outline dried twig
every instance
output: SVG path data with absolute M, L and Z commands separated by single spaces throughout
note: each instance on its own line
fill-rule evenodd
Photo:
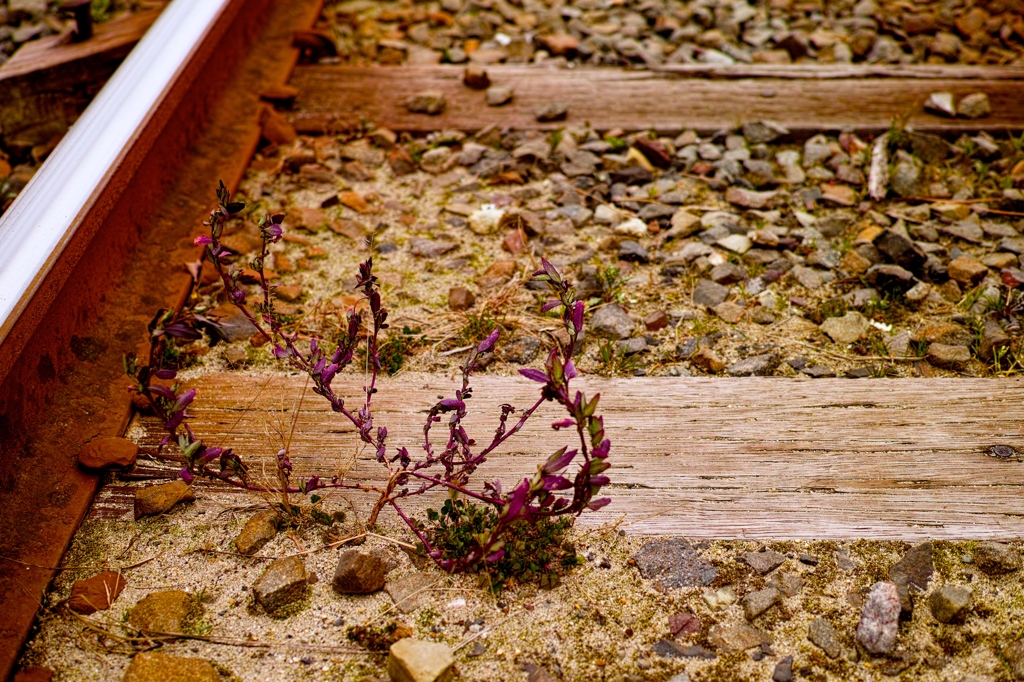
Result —
M 497 623 L 492 626 L 485 628 L 466 639 L 461 642 L 452 649 L 453 653 L 458 651 L 479 638 L 489 634 L 505 624 L 509 620 L 518 616 L 520 612 L 515 612 L 509 614 Z
M 826 350 L 805 342 L 793 340 L 793 343 L 812 349 L 819 353 L 832 357 L 839 360 L 854 361 L 864 360 L 869 361 L 911 362 L 916 362 L 923 359 L 917 356 L 887 356 L 869 355 L 849 357 L 832 351 Z
M 370 655 L 369 651 L 360 648 L 325 645 L 321 645 L 305 642 L 286 643 L 282 642 L 261 642 L 254 640 L 245 640 L 194 634 L 154 631 L 141 631 L 125 623 L 98 622 L 74 612 L 70 612 L 78 620 L 89 629 L 128 645 L 137 651 L 150 649 L 160 643 L 181 640 L 200 641 L 217 645 L 251 648 L 272 649 L 277 648 L 289 650 L 316 651 L 328 653 L 336 653 Z M 111 627 L 117 627 L 132 634 L 124 635 L 114 631 Z

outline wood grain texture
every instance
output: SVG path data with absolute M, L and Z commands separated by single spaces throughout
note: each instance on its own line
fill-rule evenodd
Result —
M 515 86 L 515 100 L 504 107 L 486 107 L 484 94 L 461 84 L 462 68 L 453 66 L 354 67 L 338 66 L 302 66 L 295 71 L 291 84 L 301 90 L 292 120 L 300 132 L 319 133 L 349 128 L 364 120 L 396 130 L 423 132 L 452 128 L 473 131 L 492 124 L 501 127 L 550 129 L 587 123 L 599 130 L 618 128 L 629 130 L 652 129 L 668 134 L 691 127 L 704 134 L 747 121 L 768 118 L 801 135 L 843 128 L 872 134 L 889 129 L 893 116 L 910 114 L 908 122 L 918 130 L 951 134 L 963 131 L 1021 129 L 1024 125 L 1024 76 L 1010 79 L 1005 69 L 989 79 L 976 69 L 976 78 L 865 77 L 815 78 L 809 69 L 798 67 L 799 77 L 756 77 L 713 79 L 661 72 L 608 69 L 551 69 L 517 66 L 488 66 L 492 83 Z M 979 90 L 990 95 L 992 115 L 976 120 L 942 118 L 925 112 L 922 107 L 930 92 L 948 91 L 959 97 Z M 402 103 L 411 96 L 426 90 L 443 91 L 448 101 L 446 112 L 436 116 L 409 113 Z M 534 108 L 555 101 L 570 105 L 568 121 L 537 123 Z
M 117 51 L 122 58 L 142 37 L 160 14 L 161 9 L 131 13 L 108 22 L 95 24 L 93 37 L 81 42 L 71 42 L 70 34 L 59 34 L 24 43 L 0 68 L 0 81 L 49 69 L 94 56 Z
M 1024 68 L 1017 66 L 982 66 L 955 64 L 932 65 L 928 64 L 875 64 L 807 63 L 780 65 L 762 64 L 736 64 L 728 65 L 704 64 L 678 64 L 664 65 L 653 68 L 655 72 L 676 74 L 680 76 L 729 79 L 743 78 L 798 79 L 842 79 L 887 78 L 940 80 L 1024 80 Z
M 63 134 L 77 118 L 160 14 L 159 9 L 137 13 L 96 26 L 93 38 L 74 44 L 66 33 L 27 43 L 0 67 L 0 131 L 5 141 L 38 144 L 46 143 L 52 137 Z
M 611 505 L 601 512 L 582 517 L 585 524 L 601 524 L 626 514 L 630 533 L 706 538 L 1024 538 L 1024 466 L 1018 458 L 998 459 L 985 453 L 991 445 L 1024 446 L 1024 380 L 897 380 L 685 379 L 651 378 L 620 380 L 585 379 L 578 388 L 600 392 L 607 432 L 613 443 Z M 233 374 L 212 374 L 197 381 L 194 428 L 208 444 L 229 445 L 274 469 L 269 458 L 282 446 L 274 427 L 289 429 L 304 378 L 278 375 L 244 380 Z M 381 471 L 369 452 L 357 452 L 354 428 L 330 412 L 324 401 L 308 392 L 297 417 L 290 457 L 302 475 L 335 473 L 342 462 L 352 462 L 348 479 L 379 484 Z M 391 447 L 406 445 L 411 451 L 422 442 L 423 409 L 455 389 L 449 378 L 407 375 L 385 382 L 375 402 L 375 425 L 387 425 Z M 570 439 L 547 428 L 561 414 L 548 404 L 523 432 L 498 451 L 477 474 L 477 482 L 497 476 L 507 482 L 531 473 L 538 462 Z M 527 406 L 537 395 L 537 385 L 517 378 L 477 377 L 467 430 L 480 441 L 490 438 L 501 402 Z M 130 501 L 119 487 L 104 490 L 97 499 L 104 517 L 130 512 Z M 163 434 L 153 419 L 142 419 L 144 449 L 153 453 Z M 173 477 L 177 466 L 141 464 L 134 476 L 141 478 Z M 357 401 L 361 381 L 335 382 Z M 224 487 L 203 482 L 200 487 L 215 495 Z M 372 500 L 356 493 L 352 498 L 366 508 Z

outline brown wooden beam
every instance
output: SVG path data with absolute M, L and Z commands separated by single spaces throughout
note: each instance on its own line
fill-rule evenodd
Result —
M 56 135 L 62 135 L 82 112 L 89 102 L 158 17 L 161 10 L 151 10 L 132 14 L 95 26 L 93 37 L 81 42 L 71 42 L 68 34 L 55 35 L 27 43 L 0 67 L 0 132 L 7 143 L 43 144 Z
M 625 514 L 631 533 L 711 539 L 974 538 L 1021 539 L 1024 535 L 1024 466 L 1019 455 L 1004 459 L 990 455 L 990 446 L 1009 445 L 1024 454 L 1024 380 L 923 379 L 877 380 L 754 378 L 652 378 L 602 379 L 588 377 L 578 382 L 588 395 L 600 391 L 606 431 L 613 444 L 610 495 L 614 501 L 603 512 L 582 517 L 587 524 L 610 522 Z M 273 458 L 281 443 L 269 441 L 267 424 L 290 424 L 305 383 L 303 377 L 216 373 L 188 383 L 198 390 L 192 427 L 205 443 L 231 447 L 248 458 Z M 356 430 L 311 393 L 302 402 L 289 452 L 297 476 L 330 475 L 349 465 L 348 479 L 380 485 L 383 471 L 369 450 L 359 448 Z M 390 447 L 407 446 L 414 454 L 420 451 L 425 410 L 441 395 L 453 395 L 455 382 L 432 375 L 404 375 L 382 381 L 375 399 L 374 425 L 388 427 Z M 522 432 L 498 450 L 475 476 L 475 486 L 499 476 L 507 485 L 527 474 L 560 446 L 572 443 L 572 433 L 551 431 L 548 424 L 565 416 L 549 403 Z M 517 378 L 477 376 L 466 426 L 470 436 L 488 443 L 503 402 L 524 408 L 538 397 L 538 384 Z M 132 497 L 116 484 L 98 495 L 96 515 L 106 517 L 132 514 Z M 335 379 L 335 390 L 358 401 L 363 376 L 346 376 Z M 136 477 L 177 477 L 178 463 L 140 467 Z M 164 434 L 155 420 L 147 419 L 143 446 L 153 454 Z M 201 494 L 229 494 L 224 485 L 200 484 Z M 368 510 L 372 498 L 355 493 L 346 495 Z M 441 503 L 443 492 L 410 508 Z
M 975 81 L 996 80 L 1024 80 L 1024 68 L 1017 66 L 981 66 L 954 64 L 937 65 L 923 64 L 893 65 L 803 63 L 783 65 L 757 64 L 676 64 L 659 66 L 653 70 L 659 73 L 688 77 L 732 79 L 744 78 L 793 79 L 844 79 L 885 78 L 938 80 L 971 80 Z
M 499 65 L 487 67 L 493 84 L 514 86 L 516 98 L 505 107 L 487 107 L 484 94 L 461 84 L 462 68 L 454 66 L 357 67 L 320 65 L 299 67 L 290 83 L 301 91 L 292 121 L 301 132 L 320 133 L 353 127 L 363 120 L 396 130 L 424 132 L 447 128 L 473 131 L 490 124 L 522 129 L 549 129 L 588 123 L 599 131 L 620 128 L 628 130 L 652 129 L 667 133 L 689 128 L 708 133 L 757 119 L 773 120 L 801 136 L 827 130 L 849 129 L 871 135 L 888 129 L 895 116 L 909 115 L 907 122 L 917 130 L 949 134 L 980 130 L 999 131 L 1024 129 L 1024 70 L 998 69 L 990 79 L 981 68 L 970 71 L 976 78 L 948 77 L 915 77 L 878 76 L 834 77 L 838 71 L 830 66 L 814 77 L 815 69 L 796 67 L 796 71 L 780 77 L 780 67 L 760 70 L 761 76 L 717 80 L 700 77 L 714 72 L 694 74 L 608 69 L 561 69 Z M 924 111 L 923 104 L 931 92 L 948 91 L 959 97 L 977 91 L 988 93 L 993 114 L 977 120 L 943 118 Z M 402 105 L 410 96 L 429 89 L 445 93 L 447 109 L 438 116 L 411 113 Z M 563 122 L 537 123 L 533 109 L 556 100 L 569 104 L 569 118 Z

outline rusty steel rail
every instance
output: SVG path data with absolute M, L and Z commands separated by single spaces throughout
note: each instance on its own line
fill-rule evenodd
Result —
M 146 339 L 146 321 L 156 308 L 176 305 L 189 281 L 181 263 L 198 255 L 188 238 L 213 204 L 212 189 L 219 178 L 232 187 L 238 183 L 259 140 L 259 92 L 267 86 L 284 83 L 299 57 L 292 44 L 293 32 L 311 27 L 323 0 L 173 0 L 0 221 L 0 491 L 0 678 L 9 680 L 55 569 L 95 494 L 99 477 L 76 466 L 75 453 L 96 435 L 121 435 L 131 411 L 118 356 L 139 349 Z
M 175 0 L 95 99 L 0 221 L 0 350 L 0 377 L 5 376 L 38 324 L 41 317 L 82 256 L 81 246 L 89 242 L 101 224 L 102 203 L 119 199 L 118 182 L 133 174 L 140 160 L 167 120 L 162 116 L 185 92 L 197 74 L 194 65 L 221 17 L 230 12 L 232 0 Z
M 293 31 L 311 28 L 323 0 L 174 0 L 0 221 L 0 450 L 0 613 L 0 676 L 8 678 L 56 567 L 95 494 L 99 477 L 76 466 L 75 453 L 96 435 L 121 435 L 131 414 L 119 357 L 146 344 L 146 322 L 157 307 L 175 305 L 190 281 L 181 264 L 199 255 L 190 239 L 211 207 L 216 180 L 236 187 L 259 140 L 259 91 L 285 82 L 299 57 L 291 42 Z M 408 131 L 449 126 L 479 128 L 484 120 L 536 127 L 531 115 L 519 104 L 502 111 L 453 107 L 445 116 L 411 120 L 399 107 L 400 96 L 432 84 L 464 97 L 456 68 L 411 66 L 398 70 L 308 67 L 295 78 L 305 110 L 292 117 L 301 131 L 328 131 L 337 119 L 371 113 L 377 123 Z M 613 86 L 630 95 L 636 87 L 663 94 L 665 85 L 711 88 L 701 77 L 733 80 L 713 84 L 720 96 L 750 78 L 807 79 L 807 69 L 747 71 L 625 74 L 528 71 L 509 66 L 501 73 L 523 80 L 522 100 L 528 92 L 568 94 L 580 103 L 580 121 L 597 112 L 609 124 L 621 113 L 634 129 L 647 123 L 636 116 L 636 98 L 622 97 L 630 111 L 595 111 L 594 89 Z M 899 86 L 899 78 L 939 78 L 925 68 L 842 72 L 831 66 L 821 82 L 872 76 Z M 991 77 L 1003 93 L 1015 86 L 1023 71 L 1001 70 Z M 663 118 L 681 126 L 689 120 L 672 107 Z M 942 79 L 969 80 L 962 72 L 942 71 Z M 1017 98 L 1007 94 L 995 103 L 1008 108 Z M 674 93 L 680 102 L 694 98 L 680 89 Z M 805 86 L 791 83 L 789 93 Z

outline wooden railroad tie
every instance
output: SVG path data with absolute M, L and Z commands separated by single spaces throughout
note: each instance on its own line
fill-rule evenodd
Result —
M 578 382 L 588 395 L 599 391 L 607 432 L 613 444 L 610 495 L 614 502 L 599 513 L 583 515 L 580 522 L 593 525 L 613 522 L 624 514 L 631 533 L 702 538 L 903 539 L 1024 538 L 1024 433 L 1024 379 L 800 380 L 781 378 L 653 378 L 601 379 L 588 377 Z M 220 373 L 189 383 L 199 390 L 191 426 L 207 444 L 232 447 L 247 457 L 272 457 L 282 444 L 268 440 L 268 425 L 289 424 L 306 380 L 288 375 L 254 376 L 243 382 L 237 373 Z M 348 478 L 367 483 L 382 481 L 382 469 L 369 450 L 360 449 L 354 427 L 334 414 L 326 403 L 310 393 L 302 402 L 289 452 L 297 472 L 330 476 L 351 461 Z M 375 400 L 374 423 L 388 428 L 390 447 L 420 448 L 425 410 L 441 395 L 452 395 L 456 387 L 450 379 L 431 375 L 406 375 L 383 381 Z M 510 485 L 563 444 L 572 444 L 572 433 L 551 431 L 550 422 L 562 416 L 553 407 L 543 410 L 476 473 L 476 486 L 497 476 Z M 501 402 L 525 406 L 536 400 L 538 385 L 519 378 L 477 376 L 466 426 L 471 436 L 484 441 L 493 431 Z M 116 486 L 100 492 L 94 514 L 103 517 L 131 514 L 132 499 Z M 143 448 L 153 453 L 165 434 L 156 419 L 143 419 Z M 147 478 L 177 477 L 178 463 L 137 469 L 136 476 Z M 363 383 L 360 377 L 339 377 L 334 388 L 358 401 Z M 1009 446 L 1014 452 L 1005 458 L 991 453 L 992 446 Z M 368 509 L 372 499 L 357 493 L 348 497 Z M 229 492 L 223 485 L 198 484 L 212 493 Z M 425 502 L 441 504 L 436 495 Z
M 53 137 L 65 133 L 157 18 L 161 10 L 148 10 L 127 15 L 109 22 L 96 25 L 90 38 L 81 42 L 73 42 L 67 34 L 54 35 L 27 43 L 0 67 L 0 133 L 5 141 L 33 144 L 45 144 Z
M 588 124 L 596 129 L 654 130 L 671 135 L 689 127 L 706 134 L 748 121 L 772 120 L 801 137 L 843 128 L 871 135 L 888 130 L 895 117 L 907 116 L 905 123 L 922 132 L 953 134 L 962 132 L 1019 130 L 1024 127 L 1024 69 L 1017 67 L 755 67 L 751 66 L 644 71 L 607 68 L 548 69 L 509 65 L 487 66 L 492 84 L 515 87 L 514 101 L 502 107 L 487 107 L 484 94 L 462 85 L 462 66 L 358 67 L 354 66 L 298 66 L 290 83 L 300 91 L 292 121 L 299 132 L 317 134 L 354 127 L 362 119 L 390 129 L 425 133 L 442 129 L 478 130 L 488 125 L 525 129 L 551 129 Z M 923 104 L 933 92 L 951 92 L 958 98 L 973 92 L 985 92 L 990 100 L 993 114 L 981 119 L 948 119 L 924 111 Z M 447 110 L 436 116 L 411 113 L 402 105 L 411 95 L 430 90 L 445 93 Z M 555 101 L 569 105 L 568 120 L 543 123 L 535 121 L 534 108 Z

